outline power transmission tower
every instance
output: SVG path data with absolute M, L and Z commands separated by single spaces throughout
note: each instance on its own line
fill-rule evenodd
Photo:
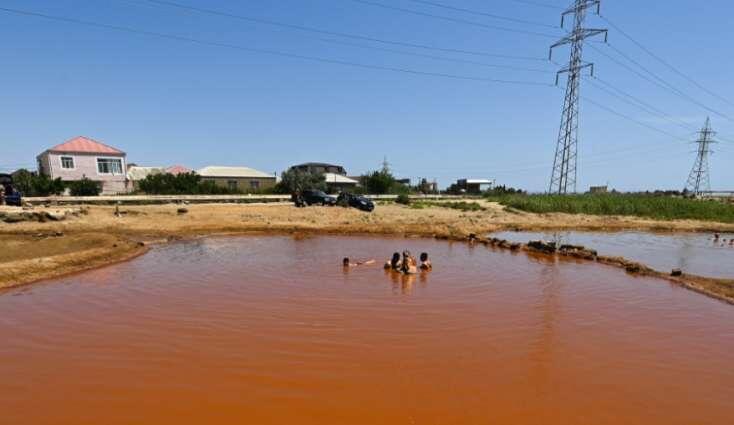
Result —
M 384 159 L 382 163 L 382 172 L 386 174 L 390 172 L 390 165 L 388 161 L 387 156 L 384 156 Z
M 553 49 L 563 45 L 570 44 L 571 48 L 569 64 L 557 72 L 556 85 L 558 84 L 559 76 L 565 72 L 568 76 L 565 91 L 565 97 L 553 168 L 549 188 L 549 193 L 565 194 L 569 192 L 576 192 L 577 168 L 578 157 L 577 153 L 578 137 L 579 94 L 582 71 L 586 68 L 590 68 L 591 75 L 593 75 L 593 64 L 582 62 L 583 44 L 585 39 L 594 36 L 603 34 L 606 42 L 607 36 L 607 29 L 593 29 L 583 28 L 588 9 L 596 7 L 596 15 L 600 10 L 601 0 L 575 0 L 575 4 L 562 13 L 561 27 L 563 27 L 566 15 L 574 15 L 574 26 L 572 32 L 551 46 L 549 58 L 552 60 Z
M 695 142 L 698 146 L 697 151 L 697 156 L 687 181 L 685 191 L 691 193 L 696 196 L 700 195 L 704 191 L 710 191 L 709 163 L 708 159 L 711 152 L 710 145 L 717 142 L 713 139 L 716 133 L 712 130 L 709 117 L 707 117 L 705 124 L 699 134 L 699 139 Z

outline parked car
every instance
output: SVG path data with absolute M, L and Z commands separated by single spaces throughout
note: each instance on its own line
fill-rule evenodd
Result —
M 3 189 L 3 199 L 0 199 L 0 204 L 4 203 L 4 204 L 8 205 L 17 206 L 22 206 L 22 198 L 20 193 L 14 188 L 13 183 L 13 179 L 11 175 L 7 174 L 0 174 L 0 184 Z
M 338 198 L 328 195 L 324 192 L 319 190 L 305 190 L 301 195 L 304 201 L 308 205 L 318 205 L 331 206 L 336 205 L 337 199 Z
M 337 199 L 337 204 L 347 207 L 351 207 L 356 208 L 362 211 L 371 212 L 374 210 L 374 203 L 369 199 L 363 196 L 350 194 L 351 193 L 342 192 Z

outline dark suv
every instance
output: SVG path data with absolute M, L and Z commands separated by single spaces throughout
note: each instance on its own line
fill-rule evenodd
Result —
M 301 195 L 304 201 L 308 205 L 320 205 L 331 206 L 335 205 L 337 200 L 335 197 L 328 195 L 324 192 L 319 190 L 304 190 Z
M 374 203 L 369 199 L 363 196 L 355 195 L 345 192 L 341 192 L 337 200 L 338 205 L 346 207 L 353 207 L 366 212 L 372 212 L 374 209 Z
M 13 180 L 11 175 L 7 174 L 0 174 L 0 185 L 2 185 L 4 194 L 4 199 L 2 200 L 5 204 L 13 206 L 22 206 L 22 201 L 21 194 L 13 186 Z

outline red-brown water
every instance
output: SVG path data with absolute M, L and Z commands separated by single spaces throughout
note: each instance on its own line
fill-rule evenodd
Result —
M 426 240 L 321 237 L 297 240 L 285 237 L 249 237 L 204 240 L 161 247 L 132 262 L 0 294 L 0 424 L 10 424 L 373 424 L 731 424 L 734 410 L 734 307 L 657 280 L 631 277 L 614 268 L 585 263 L 554 263 L 485 248 Z M 411 281 L 385 273 L 378 264 L 344 271 L 340 265 L 342 257 L 382 259 L 403 248 L 431 253 L 436 270 Z

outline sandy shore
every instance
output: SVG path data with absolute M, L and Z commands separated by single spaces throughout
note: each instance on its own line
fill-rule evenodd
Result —
M 336 207 L 312 207 L 299 209 L 287 204 L 221 204 L 120 206 L 118 215 L 114 206 L 88 206 L 88 213 L 62 221 L 6 223 L 0 223 L 0 289 L 85 270 L 128 259 L 144 253 L 150 242 L 209 235 L 242 234 L 250 232 L 358 234 L 422 236 L 462 239 L 472 233 L 480 235 L 499 230 L 595 230 L 599 231 L 636 230 L 675 232 L 708 231 L 734 231 L 734 225 L 694 221 L 663 221 L 626 217 L 609 217 L 557 214 L 533 214 L 507 210 L 498 204 L 481 201 L 484 211 L 468 212 L 439 207 L 417 209 L 395 204 L 379 205 L 373 214 Z M 179 208 L 185 208 L 187 213 L 179 213 Z M 728 297 L 734 298 L 734 290 Z

